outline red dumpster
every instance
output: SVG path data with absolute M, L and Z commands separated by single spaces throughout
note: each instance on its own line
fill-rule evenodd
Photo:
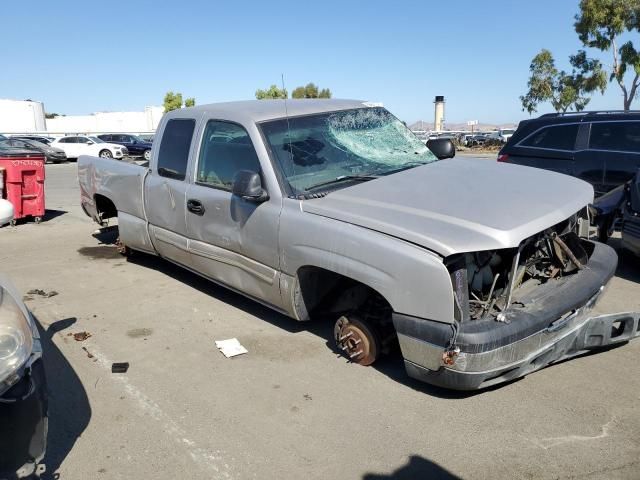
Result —
M 44 190 L 45 172 L 45 157 L 42 153 L 10 147 L 0 147 L 0 168 L 4 168 L 4 189 L 0 188 L 4 193 L 4 198 L 14 205 L 14 221 L 31 215 L 37 224 L 41 221 L 45 213 L 45 194 Z

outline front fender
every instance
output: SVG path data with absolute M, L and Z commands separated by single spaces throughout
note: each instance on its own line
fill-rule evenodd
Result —
M 280 262 L 283 273 L 294 278 L 300 267 L 313 266 L 328 270 L 363 283 L 381 294 L 389 303 L 395 312 L 447 323 L 454 322 L 453 305 L 453 291 L 449 274 L 440 256 L 425 249 L 399 239 L 355 225 L 308 213 L 302 212 L 297 201 L 285 201 L 281 218 L 280 233 Z

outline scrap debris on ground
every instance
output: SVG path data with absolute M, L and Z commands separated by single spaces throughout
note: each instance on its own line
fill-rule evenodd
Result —
M 84 331 L 80 332 L 67 334 L 67 336 L 73 336 L 74 340 L 79 341 L 84 341 L 92 336 L 92 334 L 88 332 Z
M 33 289 L 28 291 L 27 292 L 27 293 L 23 298 L 24 301 L 33 300 L 33 295 L 41 296 L 41 297 L 45 298 L 49 298 L 58 295 L 58 292 L 54 290 L 47 292 L 45 290 L 39 289 Z
M 228 358 L 233 357 L 239 355 L 248 353 L 247 349 L 241 345 L 237 338 L 230 339 L 219 341 L 215 341 L 216 347 Z
M 112 364 L 112 373 L 126 373 L 128 370 L 129 366 L 129 362 L 117 362 Z

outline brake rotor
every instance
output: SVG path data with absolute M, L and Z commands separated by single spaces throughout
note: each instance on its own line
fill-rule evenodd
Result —
M 353 362 L 362 365 L 370 365 L 376 360 L 380 353 L 380 343 L 374 328 L 366 323 L 356 318 L 350 318 L 342 315 L 337 321 L 334 328 L 334 336 L 338 348 Z

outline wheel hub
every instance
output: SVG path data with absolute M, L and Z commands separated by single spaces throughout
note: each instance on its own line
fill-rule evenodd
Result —
M 334 328 L 334 336 L 338 348 L 353 362 L 362 365 L 371 365 L 378 357 L 380 350 L 378 340 L 372 327 L 360 320 L 354 318 L 350 319 L 345 316 L 343 316 L 338 319 Z

